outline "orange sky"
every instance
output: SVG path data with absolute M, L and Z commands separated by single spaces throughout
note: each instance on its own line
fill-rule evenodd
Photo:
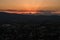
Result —
M 42 10 L 60 10 L 60 0 L 0 0 L 0 9 L 6 10 L 7 9 L 22 10 L 39 10 L 37 9 Z

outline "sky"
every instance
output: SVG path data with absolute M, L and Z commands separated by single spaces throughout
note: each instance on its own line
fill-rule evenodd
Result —
M 1 9 L 4 10 L 10 9 L 17 10 L 60 10 L 60 0 L 0 0 L 0 11 Z

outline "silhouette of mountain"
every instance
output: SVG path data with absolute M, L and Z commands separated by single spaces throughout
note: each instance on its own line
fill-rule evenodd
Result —
M 1 35 L 0 39 L 5 40 L 10 40 L 8 39 L 15 40 L 60 40 L 60 16 L 54 15 L 48 16 L 50 15 L 28 15 L 18 14 L 20 15 L 16 14 L 11 14 L 4 12 L 0 12 L 0 37 Z M 30 22 L 31 24 L 29 24 Z M 1 23 L 2 23 L 2 24 L 1 25 Z M 8 24 L 5 24 L 6 23 Z M 11 24 L 10 25 L 10 23 L 11 23 Z M 13 24 L 12 25 L 12 23 L 13 23 Z M 15 23 L 17 24 L 14 24 Z M 20 23 L 22 24 L 19 24 Z M 24 23 L 25 23 L 25 24 L 24 25 Z M 33 23 L 34 24 L 32 24 L 32 23 Z M 36 23 L 36 24 L 35 25 L 35 23 Z M 38 23 L 39 23 L 39 24 L 38 25 Z M 41 24 L 40 25 L 40 23 L 41 23 Z
M 17 14 L 11 14 L 4 12 L 0 12 L 0 23 L 45 23 L 46 21 L 46 23 L 50 22 L 54 22 L 55 23 L 60 22 L 60 16 L 54 15 L 48 16 L 50 15 L 29 15 Z

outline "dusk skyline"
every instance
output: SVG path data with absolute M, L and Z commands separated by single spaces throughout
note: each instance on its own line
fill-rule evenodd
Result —
M 9 9 L 18 10 L 60 10 L 60 0 L 0 0 L 0 9 L 5 10 Z

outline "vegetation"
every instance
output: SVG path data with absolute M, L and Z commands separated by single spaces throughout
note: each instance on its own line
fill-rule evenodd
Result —
M 0 39 L 3 40 L 60 40 L 60 23 L 54 23 L 40 24 L 23 24 L 25 23 L 21 24 L 17 23 L 7 24 L 3 23 L 5 24 L 0 24 Z

